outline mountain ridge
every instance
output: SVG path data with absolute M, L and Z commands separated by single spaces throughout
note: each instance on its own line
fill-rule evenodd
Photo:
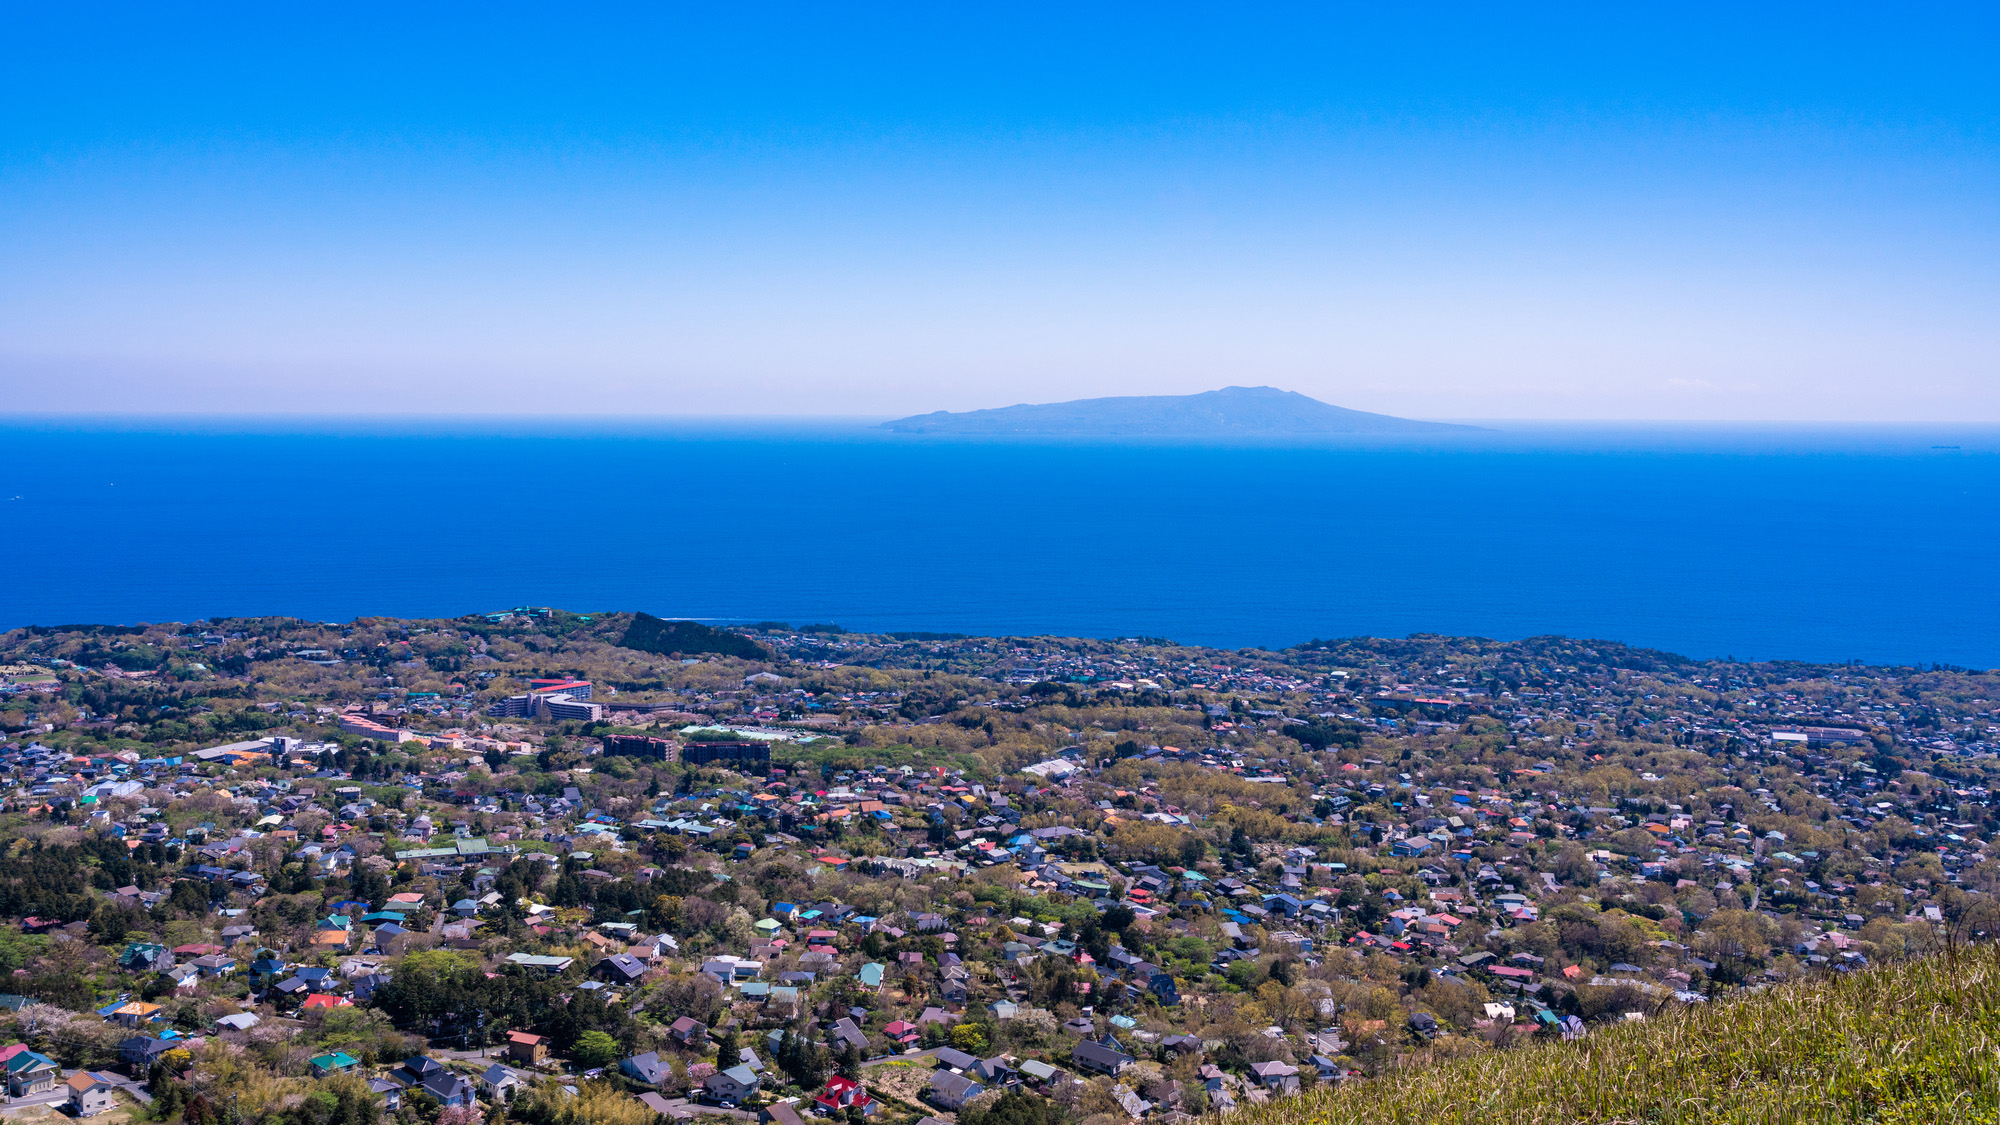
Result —
M 1416 420 L 1342 408 L 1279 387 L 1232 387 L 1180 396 L 1118 396 L 1042 404 L 1025 404 L 963 412 L 940 411 L 883 422 L 881 428 L 900 433 L 925 434 L 1055 436 L 1286 436 L 1473 431 L 1479 427 Z

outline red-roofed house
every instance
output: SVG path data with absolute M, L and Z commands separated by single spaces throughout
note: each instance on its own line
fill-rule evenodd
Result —
M 859 1108 L 864 1116 L 873 1114 L 878 1106 L 858 1081 L 835 1074 L 827 1080 L 826 1086 L 815 1098 L 815 1104 L 826 1112 L 837 1113 L 853 1108 Z

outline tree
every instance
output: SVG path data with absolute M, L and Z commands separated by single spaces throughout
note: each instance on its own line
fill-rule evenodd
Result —
M 576 1062 L 587 1068 L 599 1068 L 607 1066 L 619 1057 L 620 1047 L 619 1041 L 603 1031 L 591 1030 L 578 1035 L 571 1053 Z
M 1179 847 L 1179 857 L 1182 867 L 1193 868 L 1206 856 L 1207 846 L 1204 840 L 1190 832 L 1182 836 Z
M 827 1054 L 823 1047 L 787 1029 L 780 1041 L 777 1053 L 778 1064 L 802 1090 L 815 1090 L 824 1085 L 828 1068 Z
M 379 1107 L 365 1081 L 354 1075 L 340 1075 L 327 1079 L 284 1115 L 285 1125 L 375 1125 L 379 1114 Z
M 403 959 L 390 983 L 377 991 L 372 1004 L 386 1013 L 399 1028 L 423 1027 L 437 1033 L 449 1019 L 462 1019 L 467 1016 L 465 998 L 478 993 L 486 982 L 479 967 L 454 950 L 429 950 L 410 954 Z
M 862 1065 L 864 1058 L 860 1048 L 852 1042 L 844 1042 L 836 1057 L 836 1069 L 841 1076 L 854 1080 L 859 1080 Z
M 1035 1096 L 1017 1088 L 982 1106 L 983 1098 L 967 1106 L 959 1115 L 960 1125 L 1061 1125 L 1065 1116 L 1062 1108 L 1056 1101 Z

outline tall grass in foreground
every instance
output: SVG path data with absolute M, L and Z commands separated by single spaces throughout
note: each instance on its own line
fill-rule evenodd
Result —
M 1674 1016 L 1598 1029 L 1580 1041 L 1544 1043 L 1423 1067 L 1244 1109 L 1228 1125 L 1508 1125 L 1590 1123 L 1759 1123 L 1858 1122 L 1993 1125 L 2000 1113 L 2000 947 L 1984 946 L 1778 988 L 1736 1001 L 1696 1007 Z

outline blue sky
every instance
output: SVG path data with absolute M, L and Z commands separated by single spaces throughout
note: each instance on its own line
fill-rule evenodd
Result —
M 899 413 L 1124 393 L 1184 393 L 1229 384 L 1274 384 L 1359 408 L 1430 417 L 2000 421 L 2000 37 L 1994 8 L 1550 6 L 1533 11 L 1142 7 L 715 5 L 689 10 L 345 6 L 12 6 L 0 50 L 0 411 Z

